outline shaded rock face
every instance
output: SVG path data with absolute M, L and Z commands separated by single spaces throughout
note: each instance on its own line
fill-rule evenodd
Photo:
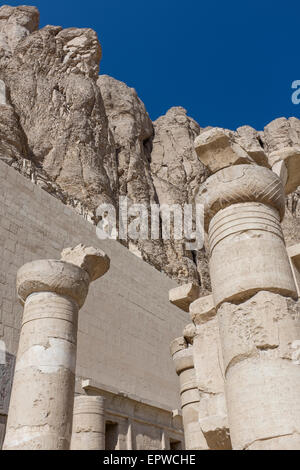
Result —
M 99 75 L 101 48 L 96 34 L 92 29 L 64 28 L 49 26 L 39 30 L 39 13 L 37 8 L 1 6 L 0 11 L 0 159 L 12 166 L 66 204 L 70 205 L 92 222 L 97 222 L 96 209 L 103 202 L 112 204 L 118 210 L 119 196 L 127 196 L 129 205 L 143 203 L 148 208 L 154 204 L 176 204 L 182 207 L 186 203 L 193 203 L 196 193 L 211 172 L 199 160 L 194 147 L 195 139 L 213 128 L 202 129 L 181 107 L 171 108 L 166 114 L 152 123 L 144 105 L 133 88 L 107 75 Z M 187 250 L 183 240 L 162 240 L 161 226 L 158 240 L 131 240 L 124 243 L 132 252 L 180 283 L 195 282 L 201 285 L 200 294 L 207 294 L 210 290 L 206 247 L 197 251 Z M 269 124 L 262 133 L 248 126 L 239 127 L 235 132 L 219 129 L 232 144 L 240 147 L 250 161 L 270 168 L 269 155 L 286 147 L 297 148 L 300 144 L 300 120 L 280 118 Z M 287 214 L 283 225 L 288 245 L 299 242 L 300 215 L 300 188 L 287 198 Z

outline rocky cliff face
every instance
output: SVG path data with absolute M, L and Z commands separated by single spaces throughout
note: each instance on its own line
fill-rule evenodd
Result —
M 135 90 L 107 75 L 99 75 L 101 48 L 96 33 L 90 29 L 47 27 L 39 29 L 39 12 L 33 7 L 16 7 L 2 6 L 0 13 L 0 158 L 47 191 L 73 207 L 93 222 L 97 222 L 96 209 L 101 202 L 111 203 L 118 210 L 119 196 L 127 196 L 130 205 L 142 203 L 149 207 L 153 204 L 177 204 L 182 207 L 186 203 L 192 203 L 198 188 L 206 180 L 210 170 L 202 165 L 195 151 L 194 142 L 197 137 L 204 143 L 222 134 L 234 146 L 239 145 L 241 158 L 269 166 L 269 155 L 278 150 L 300 146 L 300 121 L 295 118 L 274 120 L 261 133 L 246 125 L 235 131 L 202 128 L 180 107 L 173 108 L 153 123 Z M 210 290 L 206 250 L 188 251 L 182 240 L 163 240 L 160 235 L 157 240 L 127 241 L 128 248 L 154 266 L 180 282 L 194 281 L 200 284 L 203 294 Z M 288 245 L 299 241 L 300 215 L 300 188 L 287 199 L 287 212 L 284 227 Z

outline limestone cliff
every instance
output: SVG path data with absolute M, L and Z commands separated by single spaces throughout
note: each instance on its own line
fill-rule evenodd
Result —
M 247 125 L 234 131 L 202 128 L 180 107 L 172 108 L 163 116 L 152 123 L 144 105 L 133 88 L 107 75 L 98 75 L 102 49 L 94 30 L 49 26 L 39 29 L 39 11 L 33 7 L 17 7 L 1 6 L 0 12 L 0 158 L 67 204 L 72 206 L 93 222 L 97 222 L 95 211 L 100 202 L 108 202 L 118 208 L 119 196 L 127 196 L 130 204 L 143 203 L 148 207 L 152 204 L 179 204 L 192 203 L 198 188 L 211 172 L 199 160 L 194 147 L 194 141 L 200 135 L 202 142 L 224 134 L 233 146 L 238 145 L 243 159 L 269 167 L 269 155 L 283 148 L 300 146 L 300 121 L 295 118 L 274 120 L 261 133 Z M 161 271 L 180 282 L 194 281 L 200 284 L 204 293 L 210 291 L 206 250 L 187 251 L 182 240 L 168 241 L 160 240 L 128 241 L 128 248 Z M 284 229 L 288 244 L 299 241 L 300 215 L 300 187 L 288 197 Z

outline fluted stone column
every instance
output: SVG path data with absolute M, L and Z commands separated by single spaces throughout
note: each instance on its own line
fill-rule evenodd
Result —
M 237 165 L 220 170 L 209 178 L 201 189 L 197 201 L 205 204 L 205 223 L 208 230 L 210 250 L 210 271 L 214 301 L 216 305 L 222 346 L 226 386 L 226 394 L 231 438 L 233 449 L 300 449 L 300 367 L 293 360 L 293 345 L 300 337 L 299 306 L 296 301 L 297 291 L 288 258 L 280 223 L 284 215 L 285 197 L 281 180 L 269 169 L 253 165 Z
M 17 289 L 19 297 L 24 306 L 24 312 L 9 410 L 4 449 L 27 450 L 31 449 L 50 450 L 68 449 L 70 444 L 74 398 L 78 312 L 85 302 L 90 283 L 104 274 L 109 268 L 109 259 L 102 251 L 81 246 L 63 251 L 61 260 L 48 260 L 34 261 L 23 266 L 19 271 L 17 277 Z
M 193 355 L 197 387 L 200 393 L 199 414 L 199 422 L 204 435 L 210 450 L 231 450 L 231 445 L 226 403 L 225 397 L 224 370 L 218 322 L 212 294 L 195 300 L 190 306 L 190 315 L 193 322 L 189 328 L 191 332 L 194 324 L 194 331 L 192 340 L 193 344 Z M 191 341 L 191 337 L 186 339 Z
M 185 445 L 187 450 L 208 450 L 208 446 L 200 426 L 199 419 L 199 405 L 200 397 L 196 381 L 193 359 L 193 350 L 192 346 L 188 346 L 184 338 L 181 337 L 174 340 L 170 345 L 171 354 L 175 364 L 176 370 L 180 380 L 180 392 L 182 413 L 185 439 Z
M 70 450 L 105 450 L 105 427 L 104 404 L 104 398 L 99 396 L 77 396 L 74 401 L 73 424 L 71 444 Z

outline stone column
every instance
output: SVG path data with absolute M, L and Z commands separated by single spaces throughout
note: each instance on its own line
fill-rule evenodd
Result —
M 210 450 L 231 450 L 231 445 L 226 403 L 225 396 L 224 371 L 218 322 L 212 294 L 195 300 L 190 306 L 190 315 L 193 322 L 190 327 L 185 329 L 184 335 L 187 341 L 192 341 L 193 345 L 193 352 L 196 381 L 200 395 L 199 412 L 199 422 L 204 435 Z M 191 331 L 187 338 L 187 330 Z
M 200 397 L 196 381 L 193 359 L 193 350 L 192 346 L 188 346 L 184 338 L 181 337 L 174 340 L 170 345 L 171 354 L 175 364 L 176 370 L 180 380 L 180 392 L 182 413 L 185 439 L 185 445 L 187 450 L 208 450 L 208 446 L 200 426 L 199 419 L 199 405 Z
M 300 367 L 293 359 L 294 350 L 292 346 L 300 337 L 299 306 L 296 301 L 297 292 L 285 245 L 280 223 L 284 215 L 285 197 L 281 179 L 268 169 L 254 165 L 237 165 L 222 169 L 211 176 L 200 190 L 197 202 L 203 202 L 205 207 L 205 222 L 209 237 L 210 255 L 210 272 L 214 300 L 217 311 L 222 346 L 226 386 L 226 394 L 231 438 L 233 449 L 300 449 Z
M 85 395 L 76 397 L 74 402 L 73 423 L 73 429 L 70 450 L 105 450 L 105 427 L 104 404 L 104 398 L 97 396 L 83 396 Z
M 298 296 L 300 296 L 300 244 L 299 244 L 288 247 L 288 249 L 287 249 L 290 260 L 291 266 L 295 281 L 296 287 L 297 285 Z
M 68 449 L 70 444 L 74 398 L 78 312 L 85 302 L 90 283 L 105 274 L 109 268 L 109 259 L 102 251 L 81 246 L 63 251 L 61 260 L 48 260 L 34 261 L 23 266 L 19 271 L 17 277 L 17 289 L 19 298 L 24 305 L 24 311 L 9 410 L 4 449 L 27 450 L 53 450 Z

